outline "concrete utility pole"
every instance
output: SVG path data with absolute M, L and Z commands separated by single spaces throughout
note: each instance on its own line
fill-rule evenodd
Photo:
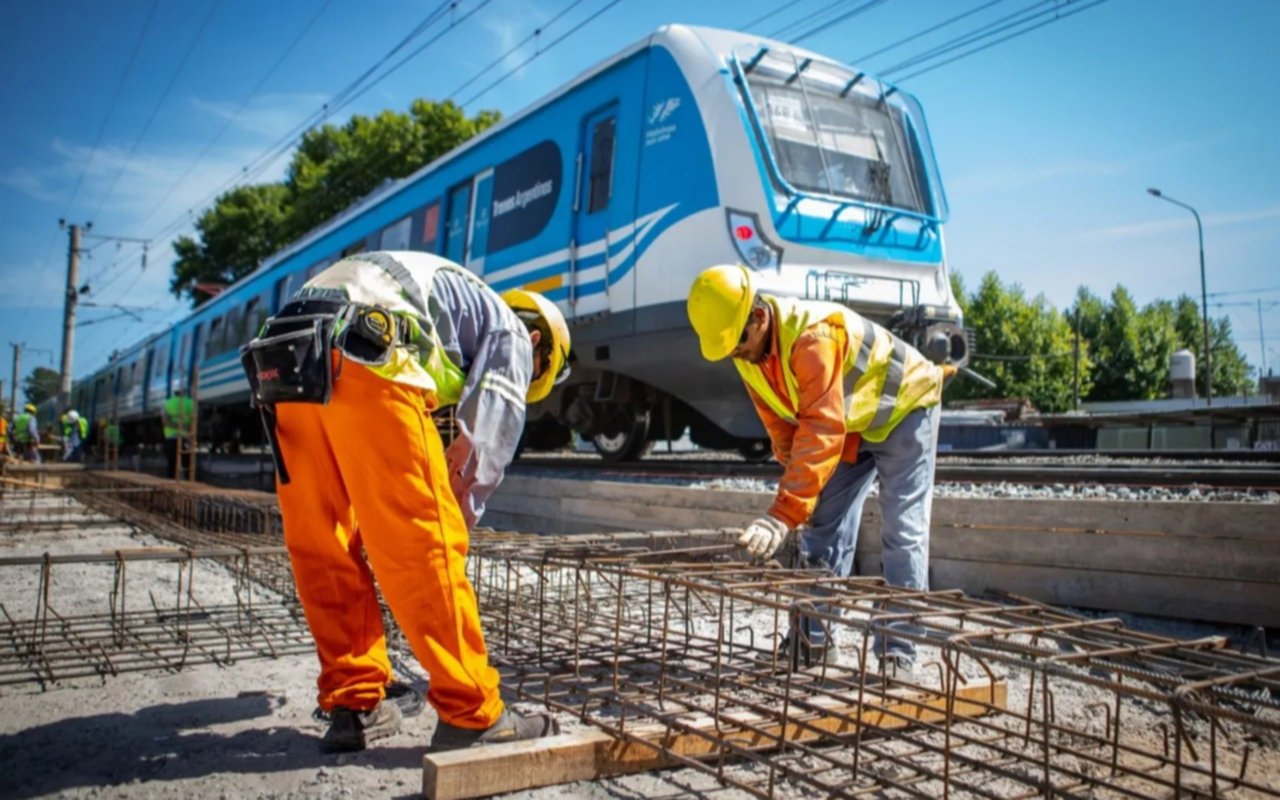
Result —
M 69 242 L 66 293 L 64 304 L 64 315 L 61 366 L 58 395 L 58 405 L 60 410 L 66 407 L 71 392 L 76 311 L 78 296 L 78 278 L 82 228 L 78 225 L 73 224 L 69 226 Z M 85 229 L 91 229 L 92 223 L 85 224 Z M 65 221 L 60 220 L 60 225 L 65 225 Z
M 22 343 L 11 343 L 14 351 L 12 369 L 12 381 L 10 399 L 10 412 L 16 416 L 17 410 L 17 404 L 16 400 L 19 381 L 21 356 L 23 347 Z
M 1257 308 L 1260 343 L 1261 367 L 1259 374 L 1260 378 L 1267 373 L 1265 336 L 1263 325 L 1263 311 L 1261 299 L 1257 299 Z

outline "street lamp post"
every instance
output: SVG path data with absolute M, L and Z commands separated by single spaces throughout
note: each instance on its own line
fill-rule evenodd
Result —
M 1203 232 L 1201 219 L 1197 211 L 1190 205 L 1169 197 L 1156 188 L 1148 188 L 1148 193 L 1155 197 L 1186 209 L 1192 213 L 1196 221 L 1199 239 L 1200 272 L 1202 295 L 1202 315 L 1203 335 L 1205 386 L 1207 405 L 1212 405 L 1212 360 L 1210 344 L 1210 332 L 1208 314 Z

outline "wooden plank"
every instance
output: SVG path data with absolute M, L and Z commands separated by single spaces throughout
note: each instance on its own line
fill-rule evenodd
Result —
M 713 737 L 651 725 L 627 729 L 644 741 L 620 740 L 603 731 L 590 731 L 536 740 L 425 755 L 423 794 L 433 800 L 457 800 L 669 767 L 678 763 L 657 748 L 689 758 L 717 757 L 723 746 Z M 827 734 L 850 734 L 861 724 L 870 729 L 900 729 L 915 721 L 934 722 L 944 719 L 947 700 L 943 694 L 897 691 L 879 696 L 859 709 L 856 704 L 825 703 L 802 718 L 785 726 L 750 713 L 731 720 L 745 725 L 718 733 L 718 739 L 740 747 L 764 751 L 774 748 L 779 737 L 796 742 L 811 741 Z M 982 716 L 989 706 L 1006 708 L 1008 686 L 1001 681 L 968 684 L 957 689 L 954 710 L 955 716 Z M 713 720 L 696 725 L 700 733 L 716 730 Z M 758 727 L 759 731 L 745 729 L 746 724 Z
M 1179 618 L 1271 627 L 1280 626 L 1280 583 L 1273 581 L 1265 583 L 1162 576 L 1017 564 L 932 558 L 930 563 L 931 587 L 935 589 L 960 588 L 970 595 L 996 589 L 1032 598 L 1045 603 L 1111 611 L 1126 611 Z
M 935 525 L 931 536 L 930 555 L 932 559 L 952 559 L 1075 569 L 1087 569 L 1113 573 L 1167 576 L 1268 583 L 1280 578 L 1280 539 L 1274 542 L 1111 532 L 1097 533 L 1078 530 L 1038 530 L 1022 528 L 962 527 Z M 874 530 L 860 537 L 859 550 L 877 564 L 881 548 L 879 532 Z

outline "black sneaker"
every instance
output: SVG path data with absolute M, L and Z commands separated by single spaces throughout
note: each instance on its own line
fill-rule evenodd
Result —
M 343 707 L 335 707 L 330 715 L 331 719 L 329 726 L 321 741 L 321 751 L 328 753 L 362 751 L 370 742 L 393 735 L 400 731 L 402 719 L 398 706 L 394 703 L 382 702 L 369 711 L 362 712 Z
M 423 694 L 408 684 L 398 681 L 392 681 L 385 687 L 385 697 L 400 708 L 401 716 L 406 719 L 418 716 L 424 709 L 425 704 Z M 329 723 L 332 719 L 332 715 L 316 705 L 311 716 L 318 722 Z
M 559 733 L 559 725 L 551 715 L 543 713 L 523 715 L 506 708 L 498 720 L 487 729 L 470 729 L 458 727 L 442 721 L 438 722 L 429 747 L 429 752 L 441 752 L 469 747 L 541 738 Z

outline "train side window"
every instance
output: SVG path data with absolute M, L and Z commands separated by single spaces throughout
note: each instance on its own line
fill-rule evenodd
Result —
M 276 301 L 275 308 L 277 312 L 288 303 L 292 293 L 294 278 L 294 274 L 289 274 L 278 279 L 275 284 L 275 297 Z
M 410 243 L 412 216 L 406 216 L 381 231 L 378 246 L 378 250 L 389 251 L 409 250 Z
M 424 213 L 421 240 L 421 249 L 433 253 L 437 252 L 437 247 L 439 236 L 440 210 L 441 201 L 437 200 L 428 205 Z
M 243 343 L 240 337 L 243 324 L 244 308 L 238 307 L 228 312 L 224 321 L 222 342 L 218 352 L 224 353 L 237 348 Z
M 208 335 L 206 339 L 202 360 L 221 352 L 221 347 L 223 336 L 223 318 L 220 317 L 215 319 L 210 323 Z
M 365 250 L 366 246 L 366 242 L 363 239 L 348 246 L 341 251 L 341 257 L 345 258 L 345 257 L 359 253 Z
M 595 213 L 607 208 L 611 195 L 613 166 L 616 134 L 616 116 L 597 122 L 592 131 L 592 152 L 590 170 L 588 213 Z
M 471 179 L 452 188 L 448 195 L 449 204 L 446 221 L 444 254 L 446 258 L 458 264 L 464 264 L 466 260 L 466 241 L 469 223 L 471 200 Z

